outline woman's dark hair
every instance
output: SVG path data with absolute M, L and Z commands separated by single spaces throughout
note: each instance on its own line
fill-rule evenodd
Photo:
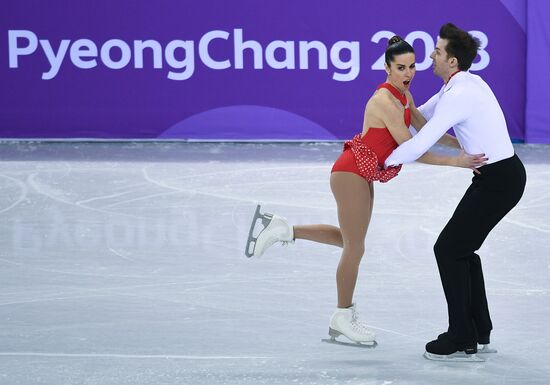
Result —
M 457 27 L 451 23 L 447 23 L 440 28 L 439 37 L 448 41 L 447 45 L 445 49 L 447 53 L 448 57 L 455 57 L 458 61 L 458 68 L 462 71 L 468 70 L 476 56 L 481 42 L 465 31 Z
M 385 52 L 385 61 L 388 66 L 390 66 L 390 63 L 394 61 L 394 57 L 406 53 L 413 53 L 414 55 L 414 50 L 412 46 L 407 42 L 397 35 L 396 35 L 389 39 L 387 48 Z

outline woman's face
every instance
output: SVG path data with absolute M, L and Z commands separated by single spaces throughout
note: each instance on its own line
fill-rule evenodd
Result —
M 394 56 L 394 60 L 390 64 L 389 69 L 386 64 L 386 70 L 388 73 L 388 77 L 391 83 L 396 87 L 402 91 L 408 90 L 411 82 L 414 77 L 416 72 L 415 63 L 415 55 L 412 53 L 405 53 L 398 55 Z

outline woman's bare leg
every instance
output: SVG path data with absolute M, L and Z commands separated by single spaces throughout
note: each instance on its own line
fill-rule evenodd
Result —
M 351 306 L 353 302 L 353 296 L 358 274 L 359 265 L 365 249 L 364 242 L 372 212 L 373 202 L 373 189 L 372 184 L 356 174 L 345 172 L 333 172 L 331 176 L 331 188 L 337 203 L 338 216 L 343 243 L 343 250 L 336 274 L 338 297 L 338 307 L 343 308 Z
M 343 246 L 342 236 L 339 228 L 335 226 L 324 224 L 314 224 L 310 225 L 297 225 L 293 226 L 295 239 L 303 239 L 336 246 L 341 247 Z
M 340 228 L 336 226 L 325 224 L 311 224 L 307 225 L 293 225 L 294 237 L 296 239 L 308 240 L 320 243 L 343 247 L 343 242 Z M 370 212 L 372 212 L 374 194 L 372 182 L 369 185 L 371 195 L 370 206 Z

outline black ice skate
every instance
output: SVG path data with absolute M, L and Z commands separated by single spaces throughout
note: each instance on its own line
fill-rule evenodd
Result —
M 447 333 L 443 333 L 437 339 L 426 344 L 426 350 L 424 354 L 424 357 L 431 360 L 440 361 L 474 362 L 483 362 L 486 360 L 476 355 L 478 351 L 476 343 L 461 345 L 457 344 L 450 339 Z

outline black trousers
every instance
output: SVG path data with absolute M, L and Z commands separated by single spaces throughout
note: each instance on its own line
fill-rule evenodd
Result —
M 435 254 L 448 307 L 449 325 L 448 334 L 455 343 L 466 344 L 477 342 L 479 337 L 489 336 L 492 326 L 487 301 L 484 281 L 480 257 L 476 253 L 483 243 L 489 233 L 496 225 L 518 202 L 523 194 L 526 182 L 526 175 L 524 167 L 520 159 L 516 156 L 479 168 L 481 175 L 475 174 L 469 187 L 457 207 L 453 215 L 439 236 L 434 248 Z

